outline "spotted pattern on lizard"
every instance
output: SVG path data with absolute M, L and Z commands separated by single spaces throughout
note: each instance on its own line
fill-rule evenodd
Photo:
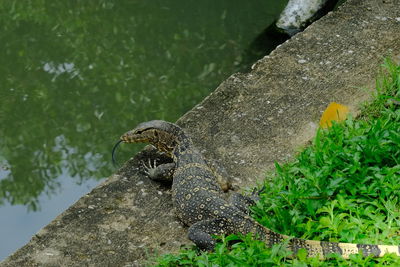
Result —
M 237 233 L 245 234 L 252 233 L 259 239 L 264 241 L 269 247 L 290 237 L 277 233 L 261 225 L 249 216 L 248 205 L 254 203 L 254 198 L 234 193 L 227 202 L 223 197 L 223 192 L 217 181 L 215 174 L 201 154 L 194 146 L 190 137 L 176 124 L 158 120 L 154 120 L 140 124 L 134 129 L 121 136 L 121 142 L 128 143 L 150 143 L 173 159 L 173 163 L 166 166 L 161 165 L 154 167 L 163 169 L 159 173 L 172 173 L 172 200 L 179 219 L 185 224 L 189 226 L 188 233 L 189 239 L 202 249 L 212 250 L 216 244 L 211 235 L 219 235 Z M 318 256 L 322 259 L 332 253 L 337 253 L 346 258 L 361 251 L 365 256 L 369 255 L 380 257 L 387 253 L 394 253 L 400 257 L 400 246 L 386 245 L 369 245 L 308 240 L 292 237 L 289 242 L 288 247 L 295 255 L 300 248 L 306 249 L 309 256 Z M 150 178 L 154 178 L 149 171 Z M 163 179 L 158 176 L 156 180 Z

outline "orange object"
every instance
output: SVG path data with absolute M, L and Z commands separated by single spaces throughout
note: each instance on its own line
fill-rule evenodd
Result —
M 336 121 L 340 122 L 345 120 L 349 112 L 349 108 L 346 106 L 339 104 L 335 102 L 331 102 L 325 110 L 322 115 L 319 123 L 321 128 L 328 128 L 332 126 L 332 121 Z

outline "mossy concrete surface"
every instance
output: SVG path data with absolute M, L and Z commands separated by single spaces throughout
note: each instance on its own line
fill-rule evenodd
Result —
M 185 115 L 178 121 L 192 136 L 196 144 L 207 158 L 215 160 L 232 178 L 236 189 L 251 186 L 263 177 L 266 171 L 271 170 L 275 161 L 283 162 L 288 159 L 315 134 L 319 118 L 329 102 L 335 101 L 349 106 L 354 112 L 360 103 L 368 98 L 384 56 L 391 54 L 395 60 L 400 58 L 400 0 L 349 0 L 338 11 L 329 14 L 279 47 L 268 56 L 257 62 L 248 74 L 233 74 L 202 102 Z M 118 173 L 111 175 L 108 180 L 83 197 L 35 235 L 30 242 L 3 261 L 0 266 L 142 266 L 154 253 L 176 252 L 182 244 L 189 244 L 186 228 L 176 218 L 172 209 L 170 192 L 167 185 L 161 185 L 148 180 L 140 170 L 140 160 L 146 157 L 147 149 L 124 165 Z

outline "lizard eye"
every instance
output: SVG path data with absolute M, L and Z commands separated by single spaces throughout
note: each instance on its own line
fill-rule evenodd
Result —
M 136 130 L 135 129 L 135 134 L 141 134 L 147 131 L 151 130 L 151 128 L 141 128 Z
M 147 130 L 148 129 L 139 129 L 135 131 L 135 134 L 141 134 Z

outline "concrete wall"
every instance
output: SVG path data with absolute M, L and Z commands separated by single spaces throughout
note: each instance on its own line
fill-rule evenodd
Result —
M 178 121 L 193 137 L 195 143 L 209 159 L 215 159 L 225 168 L 232 178 L 237 189 L 254 185 L 258 179 L 262 179 L 266 171 L 271 169 L 274 161 L 282 162 L 291 157 L 297 149 L 311 139 L 315 132 L 320 115 L 329 102 L 335 101 L 350 106 L 353 111 L 370 95 L 367 89 L 373 88 L 378 69 L 385 55 L 390 55 L 399 60 L 400 48 L 400 0 L 349 0 L 338 11 L 327 15 L 256 63 L 250 73 L 233 75 L 219 86 L 215 91 Z M 128 162 L 117 173 L 110 176 L 108 180 L 83 197 L 35 235 L 30 242 L 2 262 L 0 266 L 141 266 L 149 256 L 156 252 L 176 252 L 181 245 L 190 243 L 186 237 L 186 228 L 175 218 L 171 203 L 171 196 L 167 186 L 149 181 L 140 171 L 139 160 L 147 155 L 146 150 Z

